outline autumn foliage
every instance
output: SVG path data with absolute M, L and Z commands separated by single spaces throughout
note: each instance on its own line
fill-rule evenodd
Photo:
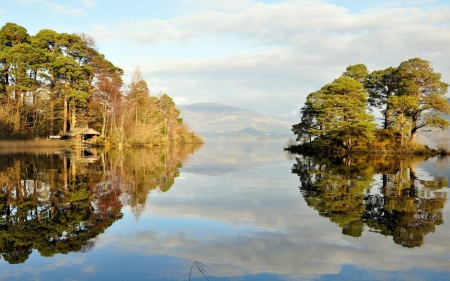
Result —
M 66 132 L 73 128 L 90 127 L 100 132 L 102 136 L 98 144 L 118 146 L 137 145 L 151 145 L 178 142 L 197 142 L 201 140 L 186 128 L 178 117 L 179 112 L 169 95 L 151 96 L 146 83 L 139 71 L 133 76 L 133 80 L 127 88 L 122 81 L 123 70 L 112 63 L 99 52 L 94 39 L 86 34 L 73 34 L 61 33 L 48 29 L 41 30 L 35 35 L 29 35 L 24 27 L 11 23 L 6 23 L 0 30 L 0 139 L 19 139 L 42 138 Z

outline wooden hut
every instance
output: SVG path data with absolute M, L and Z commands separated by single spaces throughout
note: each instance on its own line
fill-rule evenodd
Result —
M 74 139 L 84 141 L 89 140 L 95 137 L 100 136 L 100 133 L 95 130 L 91 128 L 73 128 L 65 133 L 61 134 L 61 139 Z

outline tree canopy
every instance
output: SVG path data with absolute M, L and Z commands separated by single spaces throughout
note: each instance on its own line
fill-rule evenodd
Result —
M 129 86 L 125 87 L 122 80 L 123 70 L 108 60 L 96 47 L 95 39 L 85 33 L 77 34 L 59 33 L 49 29 L 43 29 L 35 35 L 29 35 L 25 28 L 14 23 L 6 23 L 0 30 L 0 138 L 9 139 L 47 137 L 79 127 L 91 127 L 101 132 L 102 136 L 112 144 L 143 144 L 180 141 L 192 142 L 200 140 L 183 125 L 173 102 L 166 102 L 170 97 L 166 95 L 151 96 L 146 83 L 142 76 L 135 76 Z M 143 132 L 144 128 L 152 128 L 156 124 L 157 135 L 143 139 L 136 138 L 137 132 Z M 143 114 L 131 114 L 132 111 Z M 164 104 L 163 108 L 157 104 Z
M 450 125 L 449 121 L 441 117 L 440 113 L 450 113 L 450 104 L 445 95 L 449 85 L 441 80 L 441 75 L 432 69 L 430 62 L 419 58 L 414 58 L 403 62 L 397 67 L 390 67 L 386 69 L 369 72 L 364 64 L 357 64 L 348 67 L 341 77 L 326 85 L 319 90 L 308 95 L 305 104 L 300 110 L 301 122 L 292 126 L 292 130 L 297 136 L 297 140 L 310 147 L 342 147 L 349 151 L 356 146 L 370 148 L 375 142 L 379 143 L 389 135 L 391 147 L 404 144 L 406 139 L 409 143 L 414 143 L 419 129 L 430 127 L 445 129 Z M 383 116 L 383 122 L 380 129 L 376 129 L 375 119 L 374 115 L 368 112 L 378 109 Z
M 310 139 L 314 138 L 315 142 L 321 146 L 337 145 L 341 145 L 348 149 L 352 149 L 358 143 L 370 141 L 374 135 L 375 125 L 373 116 L 366 112 L 368 96 L 362 84 L 353 78 L 347 76 L 343 76 L 326 85 L 316 92 L 311 93 L 307 98 L 305 105 L 302 109 L 303 114 L 301 123 L 294 127 L 296 133 L 300 136 L 308 135 Z

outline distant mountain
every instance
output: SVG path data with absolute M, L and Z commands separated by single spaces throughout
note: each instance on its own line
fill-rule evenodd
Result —
M 234 132 L 231 134 L 234 136 L 248 136 L 261 137 L 270 134 L 266 133 L 256 130 L 252 128 L 247 128 L 236 132 Z
M 250 110 L 238 108 L 216 103 L 198 103 L 187 105 L 176 105 L 181 112 L 180 116 L 189 127 L 197 133 L 204 136 L 220 136 L 241 137 L 280 136 L 292 135 L 291 130 L 291 123 L 268 117 Z

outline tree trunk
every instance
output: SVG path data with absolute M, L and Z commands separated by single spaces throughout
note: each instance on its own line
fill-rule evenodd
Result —
M 417 126 L 417 117 L 416 119 L 414 115 L 413 117 L 412 120 L 412 127 L 410 135 L 411 136 L 410 139 L 412 143 L 416 142 L 417 134 L 418 127 Z
M 106 102 L 103 103 L 102 116 L 102 129 L 101 136 L 104 137 L 106 133 L 106 127 L 108 114 L 107 110 L 107 106 Z
M 347 150 L 351 150 L 353 146 L 353 141 L 351 139 L 347 139 L 345 142 L 345 143 Z
M 71 117 L 70 124 L 70 129 L 75 128 L 76 126 L 76 110 L 75 106 L 74 106 L 70 108 Z
M 387 108 L 386 111 L 384 114 L 384 126 L 383 124 L 384 129 L 388 129 L 388 119 Z
M 66 81 L 64 90 L 64 94 L 63 117 L 63 133 L 65 133 L 67 132 L 67 128 L 68 112 L 68 105 L 67 88 L 67 81 Z
M 54 104 L 53 97 L 51 97 L 50 100 L 50 135 L 53 135 L 54 133 Z
M 417 129 L 413 129 L 412 131 L 411 129 L 411 139 L 410 137 L 411 142 L 415 143 L 417 138 Z
M 385 197 L 387 195 L 388 187 L 388 175 L 386 174 L 382 174 L 382 193 Z

